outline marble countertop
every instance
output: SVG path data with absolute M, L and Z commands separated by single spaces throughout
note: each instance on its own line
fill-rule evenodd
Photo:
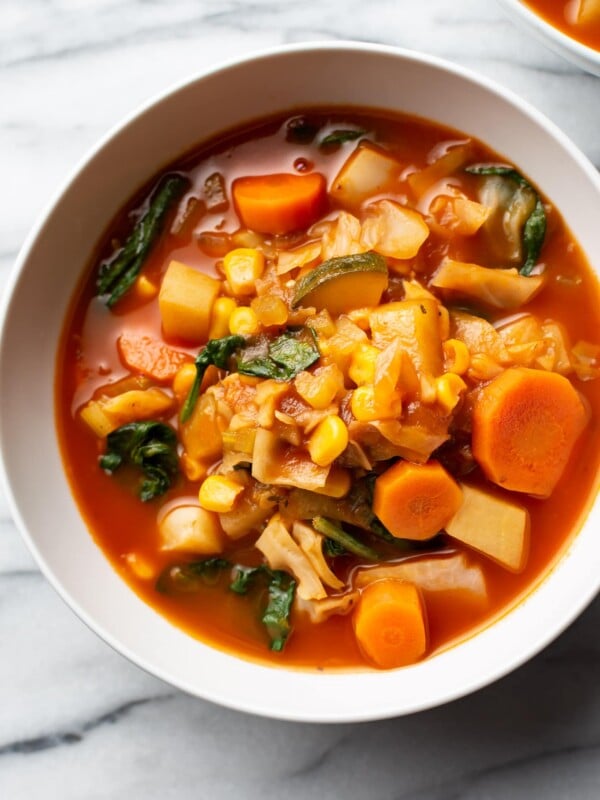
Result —
M 447 800 L 594 800 L 600 796 L 600 644 L 600 601 L 596 601 L 570 629 L 535 659 L 494 685 L 449 705 L 405 718 L 365 724 L 324 726 L 270 721 L 231 711 L 189 697 L 139 670 L 89 631 L 60 599 L 39 572 L 11 520 L 5 499 L 0 495 L 0 796 L 1 800 L 128 798 L 285 798 Z M 99 137 L 137 105 L 204 66 L 269 45 L 306 40 L 357 39 L 423 50 L 467 66 L 519 93 L 557 123 L 596 164 L 600 166 L 600 79 L 576 69 L 516 28 L 493 0 L 392 0 L 176 0 L 2 0 L 0 19 L 0 171 L 4 184 L 0 229 L 0 290 L 32 223 L 78 161 Z

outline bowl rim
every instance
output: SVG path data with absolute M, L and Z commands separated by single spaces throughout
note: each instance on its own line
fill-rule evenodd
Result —
M 54 572 L 29 531 L 16 499 L 6 462 L 3 431 L 0 418 L 0 479 L 12 517 L 41 571 L 60 596 L 85 624 L 113 648 L 148 673 L 190 694 L 226 707 L 275 719 L 333 723 L 357 722 L 388 718 L 413 713 L 447 703 L 473 692 L 501 678 L 534 656 L 561 633 L 588 605 L 600 590 L 600 570 L 592 557 L 582 561 L 586 579 L 560 608 L 547 616 L 537 599 L 551 575 L 557 576 L 573 546 L 569 546 L 555 565 L 532 590 L 505 614 L 481 631 L 442 653 L 451 670 L 457 667 L 452 652 L 472 650 L 474 642 L 483 640 L 488 631 L 506 628 L 506 620 L 525 610 L 529 618 L 551 620 L 533 630 L 529 644 L 500 665 L 496 663 L 486 669 L 472 671 L 468 678 L 453 685 L 431 690 L 425 696 L 394 702 L 393 690 L 399 674 L 417 669 L 426 676 L 438 655 L 413 667 L 385 672 L 330 672 L 325 674 L 288 668 L 264 666 L 218 651 L 222 657 L 235 660 L 243 673 L 256 674 L 266 671 L 294 677 L 295 685 L 312 692 L 323 688 L 323 681 L 330 681 L 334 675 L 343 693 L 355 683 L 357 675 L 365 687 L 378 683 L 387 693 L 387 702 L 370 708 L 354 700 L 343 707 L 333 704 L 320 712 L 302 707 L 297 701 L 285 706 L 273 706 L 247 692 L 210 690 L 181 679 L 147 660 L 124 641 L 103 626 L 62 584 L 59 575 Z M 554 123 L 511 91 L 469 69 L 432 55 L 396 47 L 350 41 L 303 42 L 251 50 L 239 57 L 226 60 L 193 74 L 160 92 L 136 108 L 107 132 L 79 161 L 51 198 L 27 237 L 9 275 L 0 299 L 0 373 L 2 369 L 4 336 L 13 294 L 33 246 L 49 219 L 54 206 L 69 190 L 79 174 L 113 138 L 143 114 L 161 103 L 164 99 L 195 82 L 241 66 L 250 61 L 278 58 L 287 54 L 321 51 L 352 51 L 398 58 L 451 73 L 454 77 L 476 85 L 515 107 L 517 111 L 544 128 L 582 168 L 600 196 L 600 177 L 589 160 Z M 215 648 L 194 640 L 197 646 L 214 652 Z
M 514 14 L 518 17 L 517 21 L 549 48 L 581 69 L 600 76 L 600 52 L 589 46 L 582 43 L 555 27 L 542 16 L 534 11 L 520 0 L 498 0 L 505 8 L 508 13 Z

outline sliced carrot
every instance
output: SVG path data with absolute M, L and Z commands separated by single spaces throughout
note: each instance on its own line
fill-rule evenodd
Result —
M 233 198 L 237 211 L 244 226 L 260 233 L 282 234 L 308 227 L 323 213 L 326 205 L 326 184 L 324 176 L 318 172 L 301 175 L 279 173 L 269 175 L 244 177 L 236 180 L 233 185 Z
M 427 629 L 425 616 L 419 592 L 414 584 L 394 579 L 384 579 L 371 584 L 362 590 L 358 604 L 354 613 L 354 629 L 357 641 L 364 655 L 378 666 L 387 669 L 409 665 L 417 661 L 425 655 L 427 648 Z
M 193 361 L 193 357 L 184 352 L 176 350 L 150 336 L 131 333 L 124 333 L 117 339 L 117 345 L 120 357 L 124 364 L 129 368 L 152 378 L 158 382 L 170 382 L 182 366 Z
M 391 533 L 396 537 L 418 540 L 424 540 L 432 537 L 442 529 L 460 508 L 462 501 L 462 493 L 460 487 L 438 462 L 430 461 L 425 464 L 417 464 L 407 461 L 399 461 L 379 476 L 375 482 L 373 509 L 376 515 Z
M 472 452 L 488 478 L 504 488 L 544 497 L 550 495 L 564 471 L 575 443 L 587 423 L 587 411 L 579 395 L 567 378 L 556 373 L 534 369 L 517 367 L 505 370 L 482 389 L 474 405 L 472 421 Z

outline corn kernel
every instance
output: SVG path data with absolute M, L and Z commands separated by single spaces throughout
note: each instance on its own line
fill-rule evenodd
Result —
M 375 379 L 376 361 L 381 352 L 378 348 L 370 344 L 364 342 L 359 344 L 353 352 L 348 371 L 348 375 L 357 386 L 373 383 Z
M 218 297 L 213 306 L 209 331 L 209 339 L 226 337 L 229 333 L 229 321 L 232 313 L 237 307 L 235 300 L 229 297 Z
M 217 475 L 211 475 L 204 480 L 199 491 L 199 502 L 202 508 L 206 510 L 221 513 L 225 513 L 233 509 L 236 499 L 243 490 L 242 486 L 228 477 Z
M 444 365 L 445 371 L 461 375 L 465 374 L 470 365 L 470 353 L 465 343 L 457 339 L 448 339 L 443 343 Z
M 173 391 L 177 400 L 180 405 L 185 401 L 195 379 L 197 372 L 195 365 L 192 363 L 187 363 L 180 368 L 175 375 L 172 385 Z
M 330 415 L 321 421 L 309 439 L 308 448 L 312 461 L 319 466 L 324 467 L 329 466 L 345 449 L 348 443 L 348 430 L 342 419 L 336 415 Z
M 252 299 L 251 307 L 256 314 L 260 324 L 265 327 L 284 325 L 288 321 L 289 312 L 288 308 L 284 301 L 279 297 L 272 295 L 265 295 Z
M 138 276 L 135 282 L 135 292 L 139 299 L 144 301 L 148 301 L 156 297 L 159 291 L 159 287 L 147 278 L 144 274 Z
M 249 307 L 239 307 L 234 309 L 229 319 L 229 330 L 232 335 L 256 335 L 260 330 L 260 324 L 256 313 Z
M 352 481 L 350 473 L 346 470 L 333 464 L 328 475 L 324 486 L 320 488 L 312 488 L 315 493 L 339 499 L 346 496 L 349 492 L 351 487 Z
M 265 264 L 264 254 L 260 251 L 252 248 L 239 248 L 231 251 L 224 257 L 223 266 L 228 283 L 234 295 L 244 296 L 255 295 L 255 281 L 262 275 Z
M 297 375 L 294 382 L 296 390 L 302 399 L 313 408 L 321 410 L 327 408 L 334 400 L 339 391 L 344 387 L 343 375 L 335 363 L 315 369 L 314 373 L 303 371 Z
M 391 393 L 385 400 L 377 402 L 375 396 L 375 391 L 373 385 L 363 385 L 354 390 L 351 399 L 351 410 L 354 416 L 358 421 L 369 422 L 381 419 L 388 419 L 398 417 L 402 411 L 402 407 L 401 396 L 396 392 Z
M 436 396 L 437 402 L 447 413 L 451 413 L 459 401 L 461 393 L 465 391 L 466 385 L 461 377 L 451 372 L 450 372 L 436 378 Z

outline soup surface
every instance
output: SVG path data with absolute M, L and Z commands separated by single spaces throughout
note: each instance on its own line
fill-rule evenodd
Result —
M 554 206 L 513 166 L 467 135 L 416 118 L 340 109 L 313 110 L 263 121 L 214 140 L 158 175 L 117 217 L 98 248 L 94 264 L 73 301 L 57 359 L 57 421 L 64 462 L 77 502 L 95 539 L 130 586 L 154 608 L 197 638 L 235 654 L 276 664 L 324 669 L 402 666 L 424 658 L 466 637 L 515 604 L 547 572 L 580 524 L 596 489 L 600 448 L 599 311 L 598 283 Z
M 595 50 L 600 51 L 600 0 L 538 0 L 524 0 L 524 3 L 550 24 L 566 35 Z

